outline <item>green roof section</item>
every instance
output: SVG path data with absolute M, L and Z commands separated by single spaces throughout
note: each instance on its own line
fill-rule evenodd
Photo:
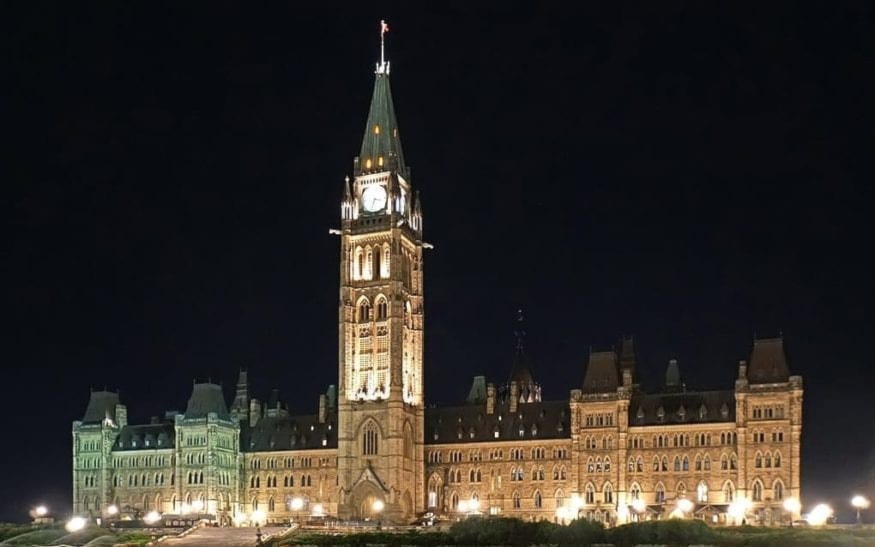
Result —
M 221 386 L 208 382 L 206 383 L 197 383 L 193 385 L 193 390 L 184 415 L 185 419 L 200 419 L 208 417 L 209 413 L 215 413 L 220 419 L 229 420 L 230 416 L 224 398 Z
M 409 179 L 407 166 L 404 159 L 389 81 L 388 66 L 383 70 L 378 69 L 375 75 L 375 84 L 360 153 L 356 166 L 357 174 L 386 171 L 392 170 L 406 178 Z

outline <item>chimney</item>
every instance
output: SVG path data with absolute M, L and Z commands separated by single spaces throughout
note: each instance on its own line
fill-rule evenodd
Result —
M 510 407 L 509 409 L 511 413 L 515 413 L 519 402 L 519 384 L 515 381 L 510 382 L 510 388 L 509 403 Z
M 490 415 L 494 413 L 495 401 L 495 387 L 493 383 L 489 383 L 487 386 L 486 411 L 486 415 Z
M 740 360 L 739 362 L 739 366 L 738 379 L 741 379 L 746 380 L 747 378 L 747 361 L 745 360 Z
M 326 422 L 327 418 L 327 396 L 324 394 L 320 394 L 319 399 L 319 409 L 318 420 L 320 424 Z
M 258 399 L 252 398 L 250 401 L 250 410 L 249 414 L 250 426 L 253 427 L 257 424 L 261 416 L 261 405 Z

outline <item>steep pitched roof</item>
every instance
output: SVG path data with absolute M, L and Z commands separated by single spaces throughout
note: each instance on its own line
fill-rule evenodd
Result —
M 582 389 L 584 393 L 600 393 L 616 391 L 620 384 L 618 369 L 618 358 L 614 351 L 591 353 L 585 374 Z
M 733 390 L 723 390 L 721 391 L 712 391 L 650 394 L 638 393 L 631 398 L 629 409 L 629 426 L 664 424 L 724 422 L 735 422 L 735 395 Z
M 209 413 L 216 413 L 219 418 L 227 420 L 230 418 L 226 403 L 223 395 L 221 386 L 211 383 L 201 383 L 195 384 L 184 415 L 186 419 L 191 419 L 206 418 Z
M 337 448 L 337 416 L 335 412 L 329 412 L 325 422 L 320 424 L 318 415 L 308 415 L 269 417 L 260 418 L 256 425 L 251 427 L 245 422 L 241 424 L 241 451 L 252 452 L 276 450 L 297 450 L 331 448 Z
M 788 382 L 790 374 L 783 347 L 783 337 L 755 340 L 750 359 L 750 364 L 747 372 L 747 376 L 750 383 L 773 383 Z
M 426 408 L 425 413 L 425 444 L 517 441 L 524 440 L 570 438 L 570 415 L 569 404 L 567 400 L 528 403 L 519 405 L 516 412 L 510 412 L 509 403 L 496 404 L 493 414 L 487 414 L 485 405 L 474 405 Z
M 175 446 L 175 429 L 173 423 L 165 423 L 161 424 L 133 425 L 125 426 L 117 437 L 113 446 L 113 450 L 131 450 L 165 448 L 171 448 Z
M 375 84 L 358 162 L 360 174 L 370 172 L 376 172 L 394 169 L 404 177 L 409 179 L 408 170 L 404 159 L 389 81 L 388 71 L 378 71 L 375 76 Z M 380 158 L 384 158 L 381 166 Z
M 83 423 L 101 423 L 106 417 L 115 420 L 115 408 L 120 402 L 118 393 L 104 390 L 102 391 L 92 391 L 90 395 L 89 402 L 82 420 Z

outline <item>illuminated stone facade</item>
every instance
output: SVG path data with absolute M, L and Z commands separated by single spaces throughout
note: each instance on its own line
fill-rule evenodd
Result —
M 341 207 L 340 260 L 338 384 L 319 397 L 317 413 L 291 417 L 275 392 L 263 402 L 251 397 L 246 371 L 240 373 L 236 395 L 229 409 L 217 384 L 195 384 L 185 412 L 168 414 L 143 425 L 127 424 L 127 410 L 115 392 L 93 392 L 83 419 L 73 423 L 73 500 L 75 513 L 109 517 L 113 505 L 124 515 L 149 512 L 206 514 L 229 524 L 262 512 L 264 520 L 276 522 L 322 514 L 351 518 L 375 517 L 403 523 L 425 509 L 456 516 L 475 511 L 549 521 L 583 517 L 614 523 L 635 519 L 666 518 L 679 510 L 714 522 L 727 522 L 731 502 L 751 501 L 739 518 L 771 524 L 787 519 L 781 500 L 800 495 L 801 377 L 790 375 L 781 339 L 756 340 L 748 362 L 740 362 L 734 390 L 686 391 L 676 361 L 669 364 L 663 390 L 646 394 L 637 383 L 635 349 L 631 337 L 622 340 L 617 351 L 590 353 L 582 386 L 569 387 L 569 397 L 545 402 L 525 350 L 521 317 L 517 330 L 517 345 L 509 379 L 497 385 L 475 377 L 467 402 L 455 407 L 425 408 L 423 382 L 424 313 L 422 211 L 404 159 L 389 84 L 389 63 L 380 63 L 360 154 L 354 160 L 354 178 L 344 183 Z

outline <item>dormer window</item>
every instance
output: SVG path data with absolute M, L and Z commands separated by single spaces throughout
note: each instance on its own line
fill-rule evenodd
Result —
M 642 407 L 639 406 L 636 416 L 639 421 L 641 421 L 643 420 L 645 415 Z
M 538 431 L 537 425 L 533 424 L 531 428 L 531 434 L 532 436 L 536 436 Z
M 684 421 L 686 416 L 686 412 L 685 408 L 682 404 L 677 413 L 680 420 L 680 421 Z
M 521 424 L 518 431 L 520 437 L 524 437 L 524 435 L 525 431 L 523 426 Z
M 699 409 L 699 419 L 704 421 L 707 417 L 707 409 L 704 404 L 702 404 Z
M 660 405 L 657 411 L 657 419 L 661 422 L 663 422 L 665 418 L 665 412 L 664 408 Z
M 729 412 L 728 406 L 727 406 L 725 402 L 721 407 L 721 417 L 724 419 L 728 418 Z
M 494 438 L 498 439 L 500 436 L 499 428 L 497 426 L 494 428 L 493 435 L 494 433 Z

